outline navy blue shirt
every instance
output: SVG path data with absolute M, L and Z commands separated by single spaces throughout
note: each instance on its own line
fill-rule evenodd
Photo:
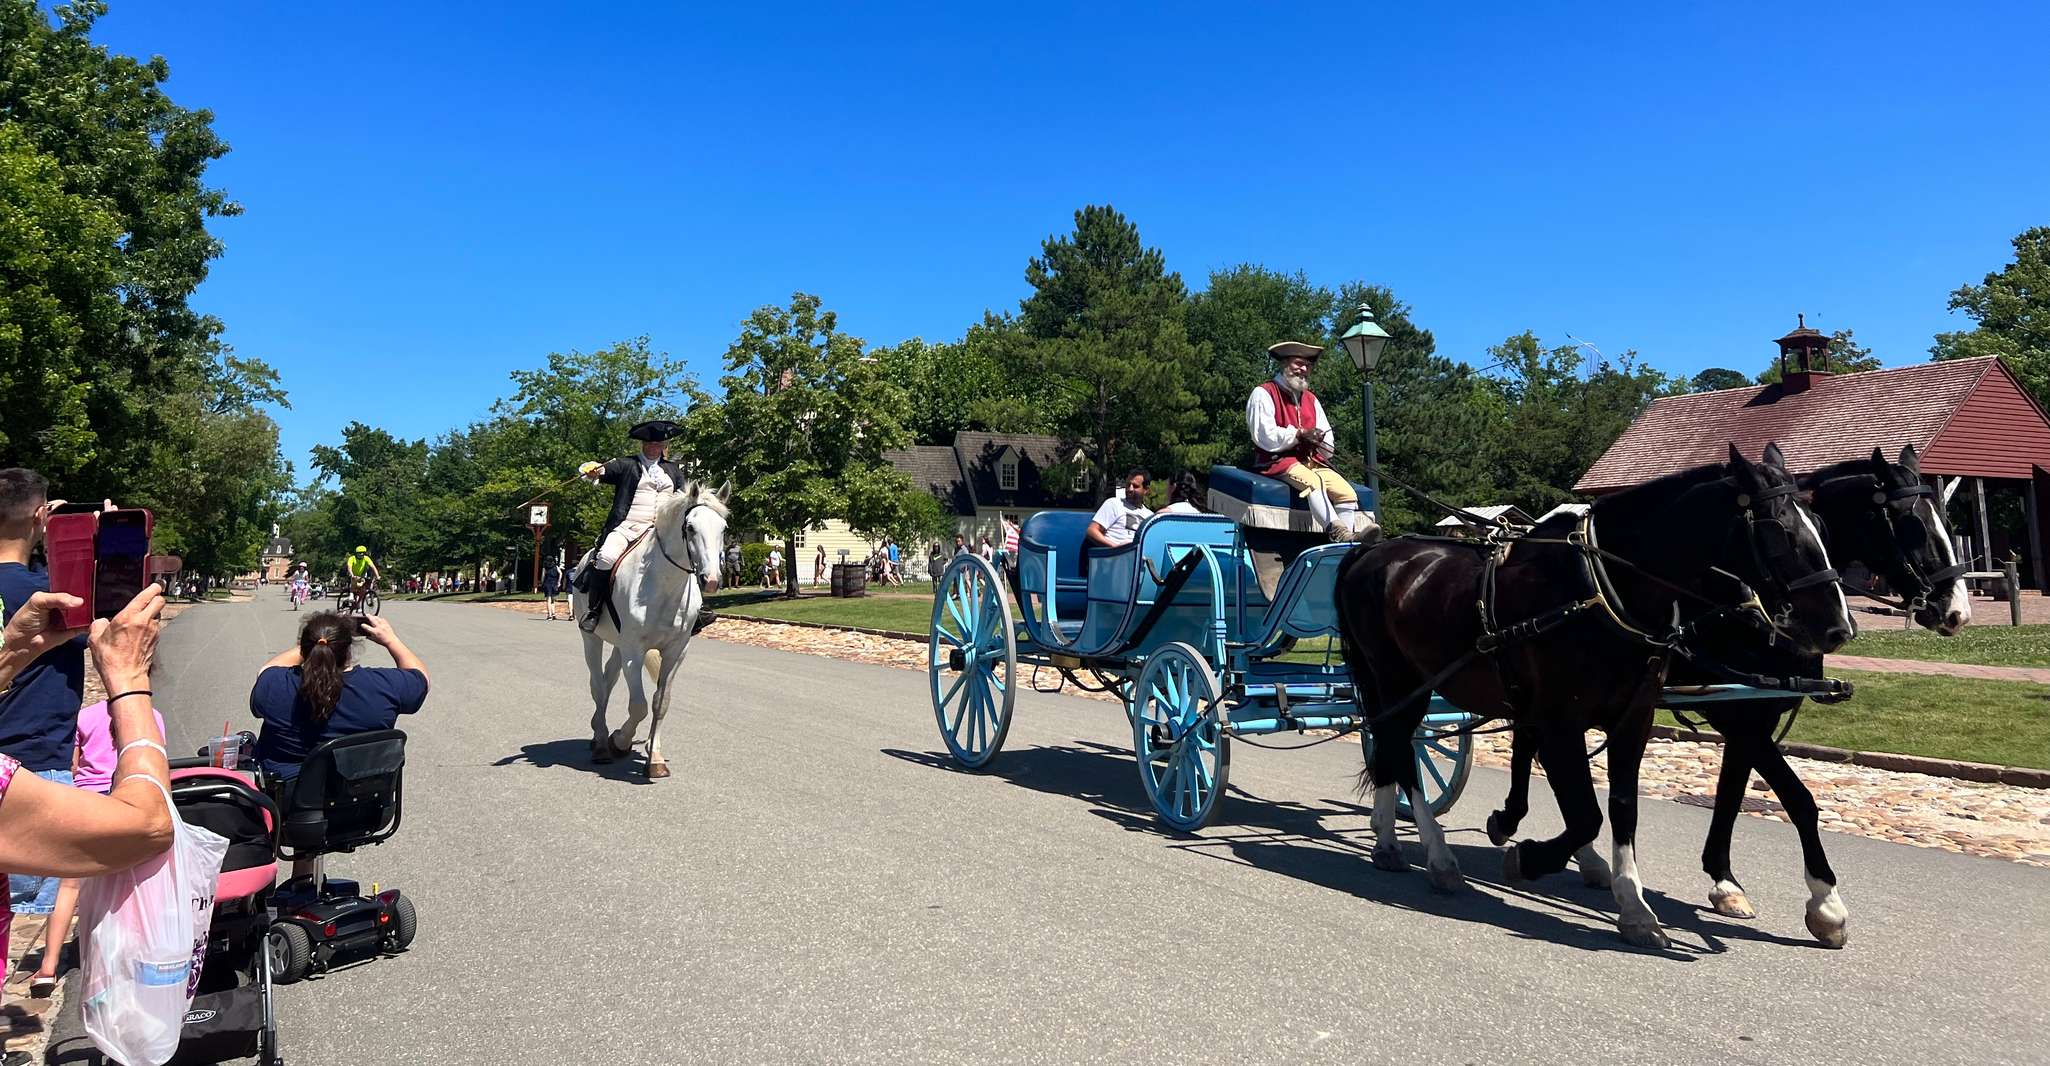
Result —
M 0 693 L 0 754 L 10 755 L 31 771 L 68 770 L 72 765 L 78 714 L 83 701 L 86 637 L 81 636 L 51 650 L 23 669 L 5 693 Z M 9 620 L 35 594 L 50 590 L 46 569 L 8 562 L 0 564 L 0 602 L 4 602 L 4 620 Z
M 255 749 L 265 774 L 278 778 L 295 778 L 306 756 L 321 743 L 344 735 L 393 728 L 399 715 L 418 712 L 427 696 L 428 682 L 419 671 L 396 668 L 357 668 L 345 672 L 343 690 L 325 722 L 319 719 L 300 694 L 302 678 L 298 667 L 270 667 L 261 672 L 250 693 L 251 712 L 264 722 Z

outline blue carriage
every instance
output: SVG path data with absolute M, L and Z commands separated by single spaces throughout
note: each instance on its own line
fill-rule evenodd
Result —
M 1362 723 L 1351 676 L 1337 649 L 1333 589 L 1339 565 L 1352 545 L 1319 543 L 1300 501 L 1281 483 L 1235 468 L 1217 467 L 1211 479 L 1212 514 L 1161 514 L 1148 519 L 1130 544 L 1115 548 L 1086 546 L 1087 513 L 1041 511 L 1024 524 L 1016 558 L 994 565 L 972 554 L 958 555 L 942 573 L 935 594 L 928 666 L 931 697 L 943 741 L 955 760 L 969 769 L 986 766 L 1001 752 L 1020 683 L 1045 671 L 1088 688 L 1092 682 L 1123 696 L 1142 786 L 1162 821 L 1181 831 L 1209 823 L 1228 785 L 1232 738 L 1356 727 Z M 1425 796 L 1435 814 L 1448 810 L 1463 790 L 1472 762 L 1471 716 L 1436 699 L 1413 742 Z M 1373 507 L 1372 495 L 1361 486 L 1362 506 Z

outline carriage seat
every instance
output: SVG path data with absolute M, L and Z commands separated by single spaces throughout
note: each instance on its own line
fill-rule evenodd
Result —
M 1051 549 L 1055 555 L 1053 572 L 1047 575 L 1052 588 L 1052 596 L 1058 616 L 1066 623 L 1083 619 L 1087 604 L 1087 583 L 1083 556 L 1087 530 L 1094 513 L 1046 511 L 1037 513 L 1028 518 L 1020 532 L 1020 556 L 1038 554 L 1042 566 L 1046 550 Z
M 1321 533 L 1310 513 L 1307 500 L 1284 482 L 1241 467 L 1218 465 L 1211 469 L 1208 499 L 1209 511 L 1229 517 L 1242 526 L 1258 529 L 1286 530 L 1309 533 Z M 1377 502 L 1370 489 L 1354 483 L 1362 509 L 1370 513 L 1376 510 Z
M 394 729 L 350 734 L 322 743 L 307 756 L 297 777 L 279 785 L 280 835 L 286 858 L 305 858 L 320 854 L 346 852 L 387 840 L 397 831 L 401 819 L 405 732 Z

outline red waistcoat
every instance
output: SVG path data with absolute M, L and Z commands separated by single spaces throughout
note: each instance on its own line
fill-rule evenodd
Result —
M 1276 424 L 1281 427 L 1314 428 L 1318 425 L 1318 402 L 1312 392 L 1305 388 L 1299 400 L 1292 397 L 1271 379 L 1260 386 L 1268 395 L 1274 406 Z M 1316 447 L 1300 438 L 1296 445 L 1286 452 L 1274 453 L 1256 447 L 1254 465 L 1262 475 L 1273 477 L 1300 462 L 1319 465 Z

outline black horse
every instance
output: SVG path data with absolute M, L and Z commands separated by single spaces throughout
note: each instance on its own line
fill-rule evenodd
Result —
M 1374 744 L 1361 783 L 1373 786 L 1374 864 L 1382 869 L 1406 869 L 1394 831 L 1397 788 L 1407 789 L 1433 885 L 1449 891 L 1463 880 L 1421 793 L 1410 741 L 1427 710 L 1432 689 L 1471 712 L 1511 719 L 1530 729 L 1567 826 L 1554 840 L 1523 840 L 1505 851 L 1504 874 L 1511 879 L 1554 872 L 1595 839 L 1602 821 L 1582 742 L 1586 729 L 1602 729 L 1609 739 L 1616 893 L 1620 933 L 1634 945 L 1665 946 L 1666 936 L 1642 896 L 1633 853 L 1639 763 L 1681 626 L 1753 609 L 1775 633 L 1808 655 L 1833 651 L 1852 636 L 1852 623 L 1824 544 L 1775 445 L 1754 465 L 1732 446 L 1728 463 L 1694 468 L 1603 498 L 1584 516 L 1558 515 L 1504 548 L 1433 538 L 1404 538 L 1354 550 L 1339 569 L 1334 594 L 1342 646 Z
M 1917 623 L 1948 637 L 1970 622 L 1970 603 L 1962 575 L 1969 567 L 1958 562 L 1933 489 L 1923 482 L 1914 448 L 1908 446 L 1894 465 L 1876 448 L 1869 460 L 1854 460 L 1825 467 L 1802 481 L 1822 525 L 1831 559 L 1860 563 L 1886 579 Z M 1751 772 L 1755 769 L 1779 799 L 1801 838 L 1808 889 L 1806 926 L 1821 943 L 1838 948 L 1847 942 L 1847 913 L 1822 845 L 1816 803 L 1772 739 L 1781 717 L 1801 705 L 1798 697 L 1712 703 L 1696 710 L 1725 740 L 1714 815 L 1703 853 L 1703 867 L 1713 881 L 1709 902 L 1718 913 L 1742 919 L 1757 914 L 1730 867 L 1730 841 Z M 1778 677 L 1820 677 L 1822 659 L 1776 644 L 1762 646 L 1753 626 L 1734 620 L 1709 623 L 1693 645 L 1704 659 L 1742 672 Z M 1510 790 L 1502 809 L 1488 818 L 1488 833 L 1498 846 L 1510 839 L 1528 808 L 1528 787 L 1536 737 L 1521 729 L 1515 735 Z M 1712 670 L 1682 658 L 1669 672 L 1669 685 L 1709 684 L 1725 680 Z M 1607 880 L 1606 867 L 1592 854 L 1579 856 L 1583 877 L 1593 884 Z

